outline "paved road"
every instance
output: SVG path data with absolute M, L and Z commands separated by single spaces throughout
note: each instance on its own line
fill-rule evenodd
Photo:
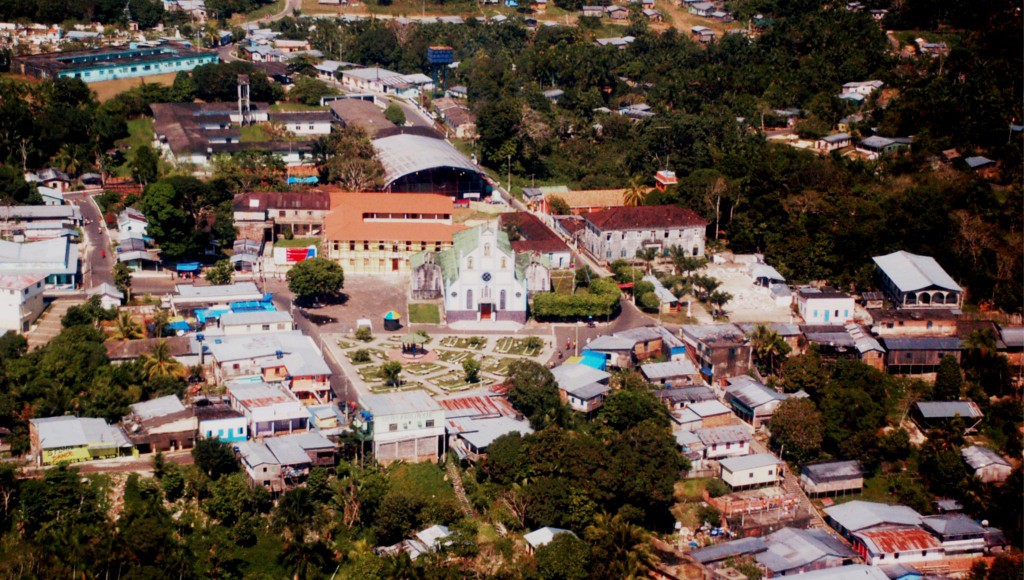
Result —
M 98 207 L 90 196 L 77 193 L 66 195 L 67 199 L 80 207 L 83 218 L 89 225 L 83 227 L 84 234 L 85 252 L 83 263 L 83 287 L 87 289 L 103 283 L 114 284 L 113 269 L 115 263 L 113 253 L 110 249 L 111 240 L 100 211 Z

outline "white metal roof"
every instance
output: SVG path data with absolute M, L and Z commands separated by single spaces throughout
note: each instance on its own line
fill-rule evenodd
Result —
M 365 394 L 360 396 L 360 405 L 371 412 L 375 417 L 428 412 L 443 412 L 443 407 L 426 392 L 421 390 L 380 394 Z
M 883 256 L 874 257 L 873 260 L 886 276 L 903 292 L 911 292 L 936 287 L 958 292 L 963 290 L 932 257 L 918 255 L 903 251 L 899 251 Z
M 421 135 L 401 134 L 374 140 L 373 144 L 379 159 L 385 170 L 385 186 L 402 177 L 422 171 L 439 168 L 454 168 L 480 174 L 480 169 L 468 158 L 446 141 Z
M 850 502 L 830 507 L 825 509 L 826 514 L 837 523 L 847 530 L 853 532 L 884 524 L 890 524 L 916 526 L 921 524 L 921 515 L 910 507 L 899 505 L 889 505 L 880 503 L 855 500 Z
M 558 384 L 559 388 L 570 392 L 588 385 L 605 381 L 611 377 L 610 373 L 582 364 L 563 364 L 551 370 L 553 376 Z
M 109 425 L 102 419 L 96 418 L 82 418 L 71 416 L 60 416 L 47 418 L 31 419 L 32 424 L 36 427 L 39 438 L 41 449 L 49 449 L 86 446 L 106 448 L 131 446 L 129 442 L 121 429 L 115 426 Z
M 689 359 L 682 359 L 673 361 L 656 363 L 651 363 L 642 365 L 641 370 L 644 376 L 649 380 L 671 379 L 671 378 L 690 375 L 698 375 L 699 371 Z
M 773 455 L 765 453 L 725 458 L 719 462 L 723 469 L 734 473 L 740 471 L 775 465 L 782 463 L 782 461 Z
M 569 530 L 551 527 L 543 527 L 523 535 L 524 540 L 535 549 L 545 545 L 553 541 L 556 536 L 565 533 L 576 535 Z
M 143 421 L 184 411 L 185 407 L 175 394 L 162 397 L 130 405 L 131 410 L 133 414 Z

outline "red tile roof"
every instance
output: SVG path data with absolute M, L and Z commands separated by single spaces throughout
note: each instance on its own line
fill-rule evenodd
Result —
M 500 219 L 501 227 L 513 222 L 521 235 L 521 239 L 510 242 L 514 252 L 528 252 L 547 253 L 568 252 L 569 250 L 566 244 L 534 215 L 526 212 L 503 213 Z
M 487 396 L 468 396 L 449 399 L 438 399 L 437 402 L 447 411 L 472 411 L 464 414 L 468 415 L 502 415 L 510 417 L 514 417 L 518 414 L 506 399 Z
M 657 206 L 646 206 L 611 208 L 595 213 L 588 213 L 582 216 L 602 231 L 612 230 L 645 229 L 673 227 L 706 227 L 709 223 L 692 210 L 675 205 L 659 205 Z

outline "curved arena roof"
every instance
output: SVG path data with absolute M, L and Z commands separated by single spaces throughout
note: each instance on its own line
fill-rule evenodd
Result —
M 468 158 L 446 141 L 425 136 L 409 134 L 400 134 L 372 141 L 377 155 L 385 170 L 385 184 L 388 185 L 405 176 L 430 169 L 447 168 L 461 169 L 475 173 L 481 173 L 480 169 Z

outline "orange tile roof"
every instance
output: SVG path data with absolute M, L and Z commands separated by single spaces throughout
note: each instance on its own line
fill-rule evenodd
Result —
M 439 223 L 418 223 L 414 221 L 390 222 L 364 222 L 363 213 L 399 213 L 452 214 L 454 210 L 453 200 L 449 196 L 437 194 L 403 193 L 369 193 L 331 192 L 331 210 L 325 220 L 325 238 L 330 241 L 359 241 L 370 240 L 426 242 L 452 242 L 453 233 L 465 229 L 465 226 Z

